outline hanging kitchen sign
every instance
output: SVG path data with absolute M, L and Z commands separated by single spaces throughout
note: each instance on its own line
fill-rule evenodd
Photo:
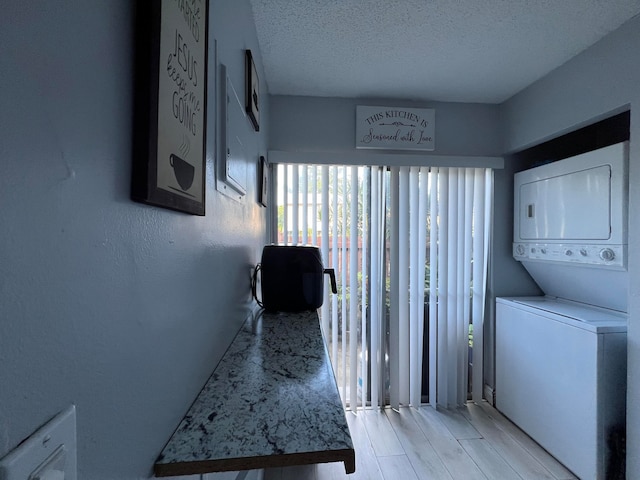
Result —
M 427 150 L 431 151 L 435 149 L 435 110 L 399 107 L 356 106 L 356 148 L 369 149 L 416 150 Z
M 207 63 L 207 0 L 154 0 L 147 2 L 139 2 L 137 33 L 136 82 L 136 149 L 134 161 L 132 185 L 132 198 L 137 201 L 198 215 L 205 215 L 205 154 Z

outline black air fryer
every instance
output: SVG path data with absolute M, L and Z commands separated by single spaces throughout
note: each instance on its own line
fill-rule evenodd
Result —
M 262 306 L 269 311 L 295 312 L 318 309 L 323 303 L 324 273 L 329 274 L 333 293 L 337 293 L 334 269 L 324 269 L 320 250 L 316 247 L 306 246 L 282 246 L 270 245 L 263 248 L 260 270 L 261 276 Z

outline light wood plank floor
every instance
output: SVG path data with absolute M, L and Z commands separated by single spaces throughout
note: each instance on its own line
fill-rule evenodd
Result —
M 271 469 L 265 471 L 265 480 L 452 480 L 576 480 L 575 476 L 559 463 L 529 437 L 487 403 L 478 404 L 470 403 L 464 407 L 453 410 L 435 409 L 431 407 L 411 408 L 402 408 L 399 413 L 389 409 L 383 411 L 375 410 L 360 411 L 356 414 L 346 412 L 356 452 L 356 473 L 346 476 L 343 464 L 338 463 Z

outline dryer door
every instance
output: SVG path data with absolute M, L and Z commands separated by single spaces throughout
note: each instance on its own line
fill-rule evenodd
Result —
M 608 164 L 542 179 L 519 185 L 519 228 L 521 240 L 537 241 L 562 240 L 599 241 L 608 240 L 611 235 L 611 168 Z

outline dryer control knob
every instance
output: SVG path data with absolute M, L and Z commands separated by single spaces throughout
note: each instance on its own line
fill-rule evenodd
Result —
M 572 256 L 573 254 L 572 250 L 566 250 L 565 253 L 566 256 Z
M 580 250 L 580 254 L 584 257 L 586 257 L 588 254 L 588 252 L 586 248 L 581 248 Z
M 615 252 L 611 249 L 609 248 L 605 248 L 600 251 L 599 255 L 602 260 L 606 261 L 610 261 L 614 260 L 615 256 Z
M 517 245 L 516 248 L 516 253 L 521 256 L 525 254 L 525 249 L 523 245 Z

